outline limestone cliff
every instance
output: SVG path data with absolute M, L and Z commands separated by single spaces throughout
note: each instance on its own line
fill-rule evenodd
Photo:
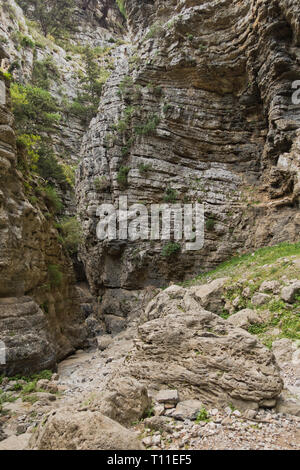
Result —
M 9 92 L 9 85 L 5 77 L 1 76 L 1 83 L 5 85 L 6 93 L 5 102 L 0 107 L 0 161 L 1 165 L 0 176 L 0 260 L 0 336 L 6 347 L 6 365 L 1 365 L 0 370 L 10 374 L 19 372 L 24 373 L 34 370 L 55 366 L 56 362 L 80 346 L 84 346 L 87 335 L 79 305 L 79 300 L 74 287 L 75 281 L 72 265 L 59 243 L 57 233 L 52 220 L 47 217 L 48 210 L 41 197 L 39 205 L 32 206 L 24 191 L 23 178 L 17 167 L 15 136 L 13 128 L 13 117 L 9 108 L 10 99 Z
M 109 303 L 110 293 L 123 288 L 122 293 L 152 285 L 165 285 L 170 281 L 185 279 L 200 271 L 208 270 L 235 253 L 286 240 L 293 241 L 299 238 L 299 168 L 300 110 L 292 101 L 292 83 L 300 77 L 299 3 L 295 1 L 259 0 L 234 1 L 170 0 L 164 2 L 125 0 L 131 44 L 123 47 L 116 70 L 106 84 L 97 115 L 84 138 L 81 152 L 82 158 L 77 177 L 78 210 L 85 232 L 85 241 L 81 254 L 92 291 L 96 296 L 105 292 L 105 302 Z M 164 202 L 171 195 L 174 202 L 204 202 L 206 212 L 205 247 L 197 252 L 182 251 L 171 258 L 162 256 L 163 242 L 107 243 L 96 239 L 97 207 L 101 202 L 111 202 L 116 205 L 119 194 L 128 195 L 129 203 L 143 202 L 147 204 Z M 105 313 L 117 313 L 112 308 Z
M 109 39 L 114 42 L 111 35 L 122 30 L 123 18 L 114 1 L 93 2 L 85 7 L 80 0 L 74 14 L 74 21 L 79 24 L 68 44 L 74 48 L 74 58 L 69 57 L 65 44 L 58 45 L 52 37 L 43 37 L 36 24 L 31 22 L 14 0 L 6 0 L 1 3 L 0 13 L 1 17 L 0 31 L 1 35 L 0 62 L 4 70 L 11 73 L 0 72 L 1 97 L 0 112 L 0 340 L 4 342 L 6 349 L 6 365 L 0 365 L 0 372 L 10 375 L 18 373 L 26 374 L 40 369 L 55 368 L 57 362 L 77 349 L 89 345 L 88 336 L 94 336 L 101 327 L 90 314 L 97 313 L 97 302 L 91 297 L 85 284 L 76 285 L 77 281 L 86 280 L 82 272 L 76 272 L 69 254 L 63 244 L 57 228 L 58 219 L 51 209 L 51 202 L 47 199 L 45 181 L 29 165 L 21 163 L 29 157 L 16 143 L 16 130 L 11 107 L 10 84 L 35 85 L 34 78 L 36 64 L 44 64 L 42 71 L 47 79 L 47 68 L 55 67 L 59 74 L 49 81 L 49 88 L 44 91 L 38 81 L 39 88 L 59 103 L 62 118 L 56 126 L 49 131 L 45 128 L 42 133 L 43 140 L 47 138 L 61 165 L 67 163 L 74 166 L 78 162 L 80 142 L 87 125 L 80 117 L 68 113 L 66 104 L 76 96 L 84 69 L 78 50 L 86 43 L 91 47 L 106 48 Z M 57 185 L 64 203 L 63 214 L 74 214 L 73 188 Z M 27 131 L 20 127 L 19 134 Z M 74 252 L 73 261 L 77 258 Z

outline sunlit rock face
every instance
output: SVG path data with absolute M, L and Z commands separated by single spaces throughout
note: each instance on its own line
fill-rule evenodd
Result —
M 171 280 L 181 280 L 214 266 L 238 252 L 287 240 L 294 241 L 299 237 L 299 170 L 300 108 L 293 100 L 293 82 L 300 78 L 299 5 L 296 1 L 208 1 L 195 0 L 163 2 L 126 0 L 131 43 L 121 46 L 118 66 L 105 87 L 98 112 L 83 140 L 82 159 L 77 176 L 77 191 L 78 211 L 85 230 L 85 241 L 81 254 L 93 294 L 102 294 L 105 288 L 130 290 L 152 285 L 165 285 Z M 127 195 L 129 203 L 141 202 L 147 205 L 164 202 L 170 191 L 177 203 L 204 203 L 206 215 L 205 244 L 203 250 L 186 252 L 183 248 L 172 257 L 162 257 L 163 242 L 138 241 L 109 243 L 100 241 L 96 238 L 97 208 L 103 202 L 117 204 L 119 195 Z M 119 179 L 122 168 L 126 167 L 128 174 L 125 184 Z

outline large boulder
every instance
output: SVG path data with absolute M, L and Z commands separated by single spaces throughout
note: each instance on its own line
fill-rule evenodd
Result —
M 148 396 L 146 387 L 133 378 L 131 377 L 114 377 L 107 384 L 106 390 L 100 399 L 97 409 L 106 416 L 121 423 L 121 424 L 130 426 L 134 422 L 144 417 L 151 406 L 151 400 Z
M 144 448 L 135 433 L 125 428 L 118 423 L 103 415 L 99 412 L 85 411 L 74 413 L 74 410 L 70 408 L 62 408 L 53 412 L 40 424 L 30 440 L 29 447 L 36 450 L 141 450 Z
M 215 313 L 222 313 L 224 304 L 225 303 L 223 298 L 224 292 L 224 287 L 229 278 L 219 278 L 207 284 L 201 285 L 190 289 L 194 296 L 204 308 Z
M 256 408 L 260 406 L 274 406 L 283 386 L 274 355 L 254 337 L 244 330 L 233 326 L 227 321 L 214 314 L 203 309 L 193 296 L 195 290 L 172 286 L 158 295 L 147 307 L 144 319 L 150 319 L 139 326 L 136 347 L 128 361 L 123 366 L 122 375 L 132 376 L 147 386 L 151 392 L 172 387 L 178 390 L 181 400 L 197 399 L 208 405 L 224 406 L 232 403 L 241 408 Z
M 232 324 L 233 326 L 246 329 L 251 325 L 253 324 L 257 324 L 262 323 L 262 320 L 257 314 L 254 310 L 246 308 L 232 315 L 228 318 L 228 322 Z

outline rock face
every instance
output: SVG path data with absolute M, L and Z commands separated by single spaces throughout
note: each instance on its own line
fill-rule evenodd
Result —
M 125 45 L 116 68 L 104 90 L 97 116 L 91 123 L 82 145 L 82 158 L 77 177 L 77 197 L 79 214 L 85 230 L 85 241 L 81 254 L 92 291 L 96 295 L 122 290 L 141 289 L 149 285 L 164 285 L 171 280 L 180 280 L 191 277 L 194 273 L 211 268 L 234 253 L 288 240 L 293 242 L 299 238 L 299 167 L 300 123 L 299 108 L 292 101 L 292 83 L 299 78 L 299 5 L 297 1 L 254 0 L 213 2 L 168 0 L 164 2 L 125 0 L 132 46 Z M 170 258 L 162 256 L 163 241 L 103 242 L 96 238 L 97 208 L 103 202 L 118 205 L 119 194 L 128 195 L 128 203 L 163 203 L 171 193 L 177 203 L 202 201 L 205 205 L 206 219 L 205 247 L 200 251 L 186 252 L 184 247 Z M 117 177 L 123 167 L 127 169 L 127 182 Z M 99 180 L 106 183 L 100 186 L 95 183 Z
M 31 204 L 26 195 L 21 174 L 17 169 L 17 159 L 15 151 L 15 136 L 13 128 L 13 117 L 10 111 L 9 85 L 3 75 L 0 79 L 5 85 L 6 93 L 4 105 L 0 105 L 0 311 L 0 340 L 4 342 L 6 349 L 6 365 L 0 365 L 0 372 L 5 374 L 26 373 L 44 368 L 54 367 L 57 361 L 73 351 L 77 347 L 84 347 L 87 334 L 84 325 L 84 318 L 80 311 L 75 287 L 75 278 L 71 261 L 64 252 L 58 241 L 58 234 L 51 220 L 46 217 L 48 210 L 41 200 L 39 207 Z M 59 278 L 53 278 L 53 269 Z
M 214 314 L 203 309 L 193 296 L 193 290 L 171 287 L 157 296 L 149 305 L 146 312 L 147 320 L 139 327 L 136 348 L 126 362 L 120 372 L 121 376 L 132 376 L 152 390 L 168 389 L 170 385 L 178 391 L 181 400 L 196 399 L 207 405 L 225 406 L 231 403 L 240 408 L 258 408 L 258 406 L 274 406 L 282 388 L 282 381 L 273 354 L 254 337 L 242 329 L 234 327 L 227 321 Z
M 39 32 L 28 27 L 28 21 L 18 3 L 13 0 L 7 0 L 7 7 L 1 7 L 0 16 L 0 35 L 5 43 L 7 58 L 7 66 L 13 65 L 13 76 L 19 83 L 27 83 L 31 80 L 35 63 L 50 57 L 59 71 L 59 76 L 50 86 L 51 93 L 60 101 L 67 98 L 71 100 L 76 97 L 79 87 L 79 73 L 84 71 L 76 52 L 69 53 L 62 47 L 51 41 L 44 41 Z M 124 20 L 114 0 L 90 1 L 84 9 L 83 0 L 77 0 L 77 7 L 74 13 L 74 23 L 77 27 L 77 31 L 71 34 L 72 44 L 88 45 L 92 47 L 102 47 L 107 45 L 107 40 L 111 39 L 112 35 L 122 32 Z M 62 105 L 62 112 L 64 117 L 61 121 L 56 131 L 52 133 L 52 138 L 55 152 L 59 158 L 70 164 L 76 164 L 78 161 L 81 141 L 87 126 L 78 116 L 68 113 L 66 105 Z M 21 47 L 16 40 L 17 35 L 26 37 L 37 43 L 35 48 L 29 47 Z M 63 193 L 62 194 L 70 212 L 74 210 L 74 195 Z
M 101 318 L 96 298 L 91 296 L 86 285 L 76 286 L 76 279 L 86 281 L 84 273 L 75 272 L 71 260 L 59 241 L 59 233 L 40 192 L 41 181 L 33 175 L 30 187 L 32 191 L 28 191 L 18 163 L 13 117 L 10 108 L 9 84 L 5 74 L 0 73 L 0 341 L 4 342 L 6 351 L 6 364 L 0 364 L 0 374 L 30 373 L 42 369 L 55 367 L 57 362 L 78 348 L 92 345 L 94 340 L 87 342 L 87 336 L 93 337 L 104 332 L 106 327 Z M 1 66 L 10 71 L 17 82 L 21 84 L 33 83 L 35 65 L 49 59 L 58 72 L 57 77 L 49 81 L 49 91 L 61 106 L 62 119 L 55 129 L 47 131 L 59 162 L 69 164 L 70 169 L 78 162 L 80 143 L 86 126 L 80 117 L 69 113 L 69 106 L 78 94 L 80 78 L 83 68 L 80 57 L 74 52 L 71 57 L 64 48 L 57 45 L 53 39 L 46 40 L 35 27 L 30 27 L 22 9 L 14 0 L 9 0 L 0 7 L 0 31 L 1 41 L 0 56 Z M 83 2 L 78 0 L 74 22 L 79 26 L 70 41 L 73 46 L 87 44 L 91 47 L 105 47 L 110 39 L 114 42 L 111 35 L 122 31 L 124 20 L 114 0 L 104 0 L 100 2 L 88 2 L 83 8 Z M 64 215 L 75 214 L 74 193 L 70 187 L 57 188 L 65 205 Z M 39 195 L 33 197 L 30 192 Z
M 41 424 L 33 435 L 30 441 L 30 448 L 38 450 L 142 450 L 143 446 L 134 433 L 125 428 L 98 412 L 92 412 L 88 411 L 75 413 L 69 409 L 60 409 L 49 416 L 45 423 Z

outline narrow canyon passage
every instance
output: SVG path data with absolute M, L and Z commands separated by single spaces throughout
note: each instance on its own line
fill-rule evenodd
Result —
M 62 450 L 119 450 L 300 449 L 300 244 L 300 9 L 298 0 L 167 0 L 162 3 L 157 0 L 0 0 L 0 449 Z

